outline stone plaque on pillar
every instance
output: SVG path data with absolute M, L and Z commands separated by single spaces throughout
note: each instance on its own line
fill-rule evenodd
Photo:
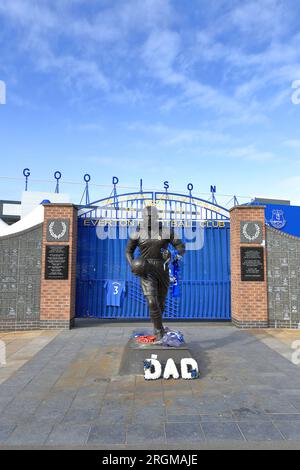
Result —
M 240 239 L 241 243 L 245 243 L 250 244 L 252 243 L 257 244 L 261 244 L 263 240 L 263 224 L 259 221 L 241 221 L 240 224 Z
M 69 240 L 69 232 L 70 220 L 68 219 L 51 219 L 47 221 L 47 232 L 46 236 L 47 242 L 68 242 Z
M 45 278 L 47 280 L 67 280 L 68 276 L 69 254 L 69 246 L 65 245 L 47 245 L 46 248 Z
M 263 247 L 241 247 L 241 281 L 264 281 L 264 251 Z

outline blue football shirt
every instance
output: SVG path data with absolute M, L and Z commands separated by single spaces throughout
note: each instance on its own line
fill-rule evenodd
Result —
M 104 287 L 106 290 L 106 305 L 109 306 L 115 306 L 120 307 L 121 305 L 121 301 L 123 293 L 125 293 L 126 289 L 124 281 L 121 281 L 107 280 L 104 285 Z
M 173 261 L 171 264 L 169 269 L 170 273 L 170 279 L 172 287 L 172 296 L 175 297 L 180 297 L 180 293 L 179 276 L 179 265 L 178 261 Z

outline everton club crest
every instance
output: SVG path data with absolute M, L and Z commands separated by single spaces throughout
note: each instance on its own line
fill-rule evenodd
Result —
M 270 225 L 275 228 L 279 230 L 285 227 L 286 223 L 286 221 L 284 217 L 284 213 L 283 210 L 277 209 L 276 209 L 272 211 L 272 217 L 270 220 Z

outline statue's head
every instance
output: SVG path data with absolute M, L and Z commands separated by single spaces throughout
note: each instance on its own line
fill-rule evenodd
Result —
M 148 230 L 151 229 L 151 231 L 156 230 L 157 230 L 159 223 L 159 216 L 158 212 L 157 207 L 153 206 L 147 206 L 143 208 L 142 213 L 142 218 L 143 218 L 142 222 L 142 226 Z
M 144 223 L 146 222 L 148 226 L 157 223 L 159 219 L 159 215 L 158 210 L 156 206 L 147 206 L 143 208 L 142 213 L 142 218 Z

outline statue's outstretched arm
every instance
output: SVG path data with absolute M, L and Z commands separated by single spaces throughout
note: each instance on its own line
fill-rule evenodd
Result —
M 179 255 L 182 256 L 185 254 L 185 245 L 183 241 L 181 239 L 175 238 L 174 232 L 171 232 L 170 242 L 175 249 L 177 250 Z

